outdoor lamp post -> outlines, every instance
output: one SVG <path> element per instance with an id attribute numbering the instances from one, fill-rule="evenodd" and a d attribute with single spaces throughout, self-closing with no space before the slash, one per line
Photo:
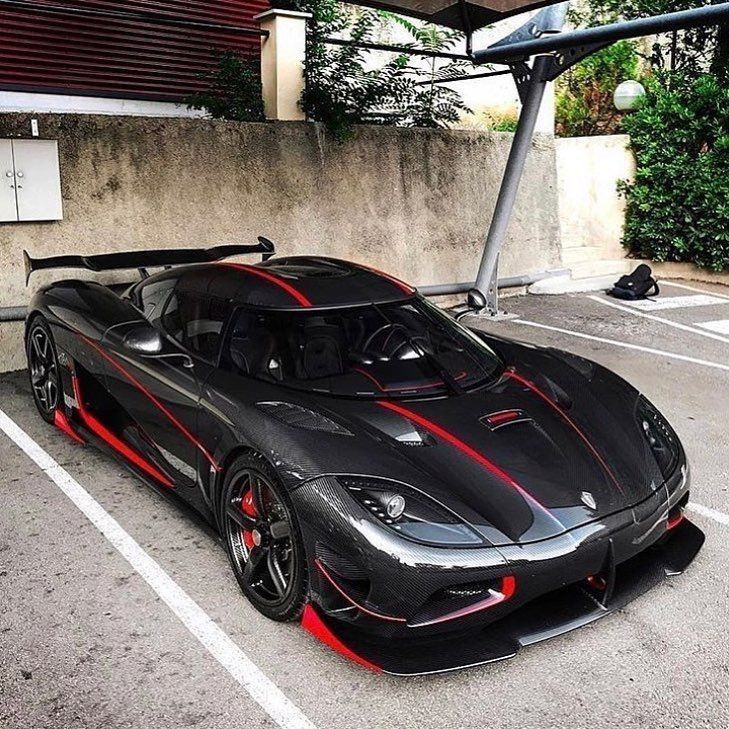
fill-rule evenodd
<path id="1" fill-rule="evenodd" d="M 631 111 L 635 109 L 639 101 L 645 94 L 645 89 L 639 82 L 632 80 L 626 80 L 619 84 L 616 88 L 613 95 L 614 106 L 620 111 Z"/>

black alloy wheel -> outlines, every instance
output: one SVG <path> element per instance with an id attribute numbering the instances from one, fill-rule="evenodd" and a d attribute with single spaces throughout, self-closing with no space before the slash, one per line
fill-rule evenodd
<path id="1" fill-rule="evenodd" d="M 40 414 L 49 423 L 54 423 L 54 415 L 61 402 L 62 394 L 62 386 L 58 361 L 54 342 L 50 329 L 44 319 L 38 317 L 32 322 L 27 335 L 26 350 L 31 387 L 35 403 Z"/>
<path id="2" fill-rule="evenodd" d="M 223 491 L 223 506 L 222 523 L 227 549 L 236 578 L 243 592 L 257 609 L 269 618 L 281 621 L 295 620 L 300 616 L 305 603 L 307 586 L 305 557 L 301 537 L 292 507 L 274 471 L 264 459 L 254 454 L 247 454 L 237 458 L 228 471 Z"/>

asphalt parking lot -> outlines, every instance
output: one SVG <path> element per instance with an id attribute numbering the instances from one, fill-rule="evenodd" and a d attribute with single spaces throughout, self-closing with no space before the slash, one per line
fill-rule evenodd
<path id="1" fill-rule="evenodd" d="M 729 727 L 729 290 L 717 286 L 664 284 L 659 308 L 625 306 L 599 295 L 513 297 L 503 303 L 521 318 L 487 326 L 500 334 L 543 345 L 557 346 L 601 362 L 632 382 L 662 409 L 682 438 L 692 466 L 693 481 L 691 518 L 707 533 L 706 545 L 691 568 L 602 621 L 551 641 L 524 649 L 515 659 L 457 673 L 408 679 L 374 675 L 343 659 L 296 626 L 273 623 L 253 610 L 238 591 L 223 551 L 210 535 L 107 456 L 76 444 L 40 419 L 33 406 L 25 373 L 0 374 L 0 409 L 80 485 L 172 580 L 176 592 L 157 593 L 58 486 L 60 469 L 48 464 L 45 471 L 0 430 L 0 460 L 3 482 L 0 516 L 0 727 L 7 729 L 53 727 L 275 727 L 273 715 L 286 727 L 479 727 L 521 729 L 559 727 Z M 202 624 L 226 638 L 229 671 L 219 662 L 220 644 L 202 643 L 194 630 Z M 184 624 L 178 617 L 182 590 L 200 609 Z"/>

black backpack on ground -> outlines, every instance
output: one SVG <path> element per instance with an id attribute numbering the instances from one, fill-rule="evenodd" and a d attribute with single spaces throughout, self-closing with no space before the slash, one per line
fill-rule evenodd
<path id="1" fill-rule="evenodd" d="M 608 294 L 616 298 L 628 300 L 637 300 L 659 295 L 659 287 L 656 281 L 652 276 L 652 270 L 647 264 L 641 264 L 631 273 L 620 277 L 613 287 L 606 292 Z"/>

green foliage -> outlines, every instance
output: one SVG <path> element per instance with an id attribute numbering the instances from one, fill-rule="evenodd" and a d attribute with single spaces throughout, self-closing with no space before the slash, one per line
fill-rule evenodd
<path id="1" fill-rule="evenodd" d="M 382 65 L 375 67 L 370 62 L 372 52 L 349 45 L 341 46 L 324 43 L 324 39 L 331 37 L 346 37 L 355 42 L 377 43 L 388 23 L 397 24 L 406 29 L 414 40 L 409 45 L 442 52 L 456 44 L 460 34 L 430 26 L 421 27 L 395 15 L 388 13 L 349 7 L 335 0 L 302 0 L 299 7 L 312 13 L 307 40 L 305 75 L 306 84 L 301 103 L 308 118 L 322 122 L 335 137 L 342 140 L 352 136 L 354 124 L 397 124 L 409 126 L 441 127 L 458 120 L 462 112 L 468 111 L 457 91 L 438 85 L 435 81 L 460 75 L 471 65 L 460 61 L 444 64 L 434 59 L 427 74 L 414 66 L 406 54 L 394 54 Z"/>
<path id="2" fill-rule="evenodd" d="M 636 180 L 633 184 L 622 183 L 621 188 L 627 199 L 627 211 L 623 242 L 635 255 L 661 261 L 692 261 L 698 265 L 720 271 L 729 269 L 729 87 L 712 75 L 702 74 L 696 77 L 674 74 L 669 77 L 660 74 L 649 82 L 646 96 L 639 110 L 625 117 L 624 128 L 630 135 L 637 162 Z"/>
<path id="3" fill-rule="evenodd" d="M 622 116 L 615 108 L 612 96 L 617 85 L 627 79 L 636 78 L 639 59 L 633 44 L 628 41 L 620 41 L 589 56 L 559 77 L 556 89 L 556 133 L 561 136 L 588 136 L 616 133 Z"/>
<path id="4" fill-rule="evenodd" d="M 264 115 L 260 74 L 257 62 L 253 63 L 231 50 L 216 54 L 216 66 L 213 72 L 203 77 L 208 87 L 205 91 L 194 93 L 185 99 L 188 108 L 203 109 L 213 117 L 239 121 L 264 121 Z"/>

